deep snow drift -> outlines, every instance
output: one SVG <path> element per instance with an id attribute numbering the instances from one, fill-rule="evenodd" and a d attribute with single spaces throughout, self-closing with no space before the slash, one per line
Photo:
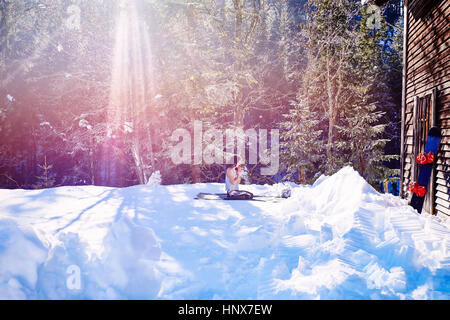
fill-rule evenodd
<path id="1" fill-rule="evenodd" d="M 390 195 L 378 194 L 353 168 L 347 167 L 330 177 L 322 176 L 311 186 L 292 186 L 292 197 L 279 202 L 193 200 L 197 192 L 223 192 L 223 184 L 174 185 L 170 186 L 142 185 L 122 189 L 92 186 L 55 188 L 43 190 L 0 190 L 0 299 L 280 299 L 450 299 L 450 223 L 429 215 L 419 215 L 401 199 Z M 261 195 L 273 195 L 280 192 L 282 185 L 266 186 L 249 185 L 242 188 Z"/>

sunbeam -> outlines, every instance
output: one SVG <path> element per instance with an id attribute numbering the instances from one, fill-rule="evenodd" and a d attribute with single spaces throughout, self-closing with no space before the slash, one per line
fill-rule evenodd
<path id="1" fill-rule="evenodd" d="M 138 13 L 137 5 L 136 1 L 120 1 L 117 10 L 114 51 L 112 63 L 112 71 L 108 115 L 108 123 L 111 129 L 116 130 L 123 126 L 125 122 L 131 122 L 132 126 L 136 126 L 136 121 L 148 105 L 147 100 L 150 97 L 153 90 L 153 70 L 151 60 L 151 47 L 145 23 Z"/>

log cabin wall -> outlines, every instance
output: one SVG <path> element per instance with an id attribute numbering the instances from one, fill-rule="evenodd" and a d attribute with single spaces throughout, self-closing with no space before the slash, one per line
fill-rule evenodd
<path id="1" fill-rule="evenodd" d="M 404 87 L 402 109 L 402 148 L 401 152 L 402 170 L 402 197 L 410 196 L 407 189 L 410 182 L 415 180 L 418 168 L 414 160 L 416 153 L 421 151 L 424 142 L 420 130 L 431 125 L 436 125 L 441 128 L 443 137 L 437 155 L 437 160 L 423 210 L 446 218 L 450 217 L 450 48 L 450 0 L 411 0 L 406 2 L 405 11 L 405 18 Z"/>

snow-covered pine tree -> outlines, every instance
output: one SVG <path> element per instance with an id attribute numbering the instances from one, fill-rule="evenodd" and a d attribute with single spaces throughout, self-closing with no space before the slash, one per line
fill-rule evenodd
<path id="1" fill-rule="evenodd" d="M 352 72 L 348 74 L 346 79 L 348 93 L 351 98 L 342 118 L 342 122 L 338 126 L 338 131 L 342 134 L 342 138 L 338 145 L 339 152 L 348 155 L 344 161 L 348 161 L 371 183 L 395 173 L 385 166 L 389 161 L 398 157 L 397 155 L 385 155 L 385 147 L 392 137 L 385 132 L 395 112 L 395 104 L 391 95 L 390 88 L 387 86 L 390 70 L 384 49 L 386 38 L 387 27 L 384 19 L 381 14 L 377 24 L 369 23 L 370 13 L 365 6 L 361 6 L 359 26 L 353 33 L 355 43 L 354 50 L 350 59 L 350 63 Z"/>
<path id="2" fill-rule="evenodd" d="M 353 71 L 350 63 L 355 47 L 354 33 L 357 26 L 353 23 L 359 5 L 350 0 L 332 1 L 309 0 L 306 7 L 306 16 L 305 23 L 302 28 L 302 33 L 305 40 L 305 55 L 307 59 L 306 67 L 303 72 L 304 76 L 310 79 L 309 84 L 311 107 L 318 113 L 321 127 L 326 138 L 324 142 L 326 154 L 325 173 L 331 174 L 338 170 L 342 162 L 342 157 L 334 148 L 340 138 L 335 127 L 340 124 L 340 118 L 347 107 L 351 98 L 347 88 L 348 79 Z"/>
<path id="3" fill-rule="evenodd" d="M 289 179 L 296 173 L 298 174 L 297 183 L 309 183 L 311 178 L 315 175 L 325 161 L 324 144 L 321 137 L 323 132 L 319 128 L 320 121 L 318 114 L 310 106 L 310 101 L 307 95 L 299 93 L 296 100 L 291 102 L 292 107 L 287 114 L 284 115 L 285 119 L 281 124 L 281 136 L 282 142 L 280 143 L 281 151 L 280 150 L 282 162 L 286 167 Z"/>
<path id="4" fill-rule="evenodd" d="M 309 0 L 307 6 L 306 21 L 302 29 L 302 35 L 304 39 L 306 64 L 301 77 L 303 85 L 298 90 L 307 96 L 307 105 L 296 105 L 288 116 L 285 128 L 289 128 L 285 135 L 285 146 L 284 155 L 289 164 L 296 163 L 295 154 L 299 152 L 299 160 L 311 154 L 308 150 L 306 154 L 300 154 L 302 148 L 308 149 L 307 143 L 314 140 L 313 149 L 317 143 L 325 149 L 325 158 L 318 157 L 315 170 L 322 170 L 330 175 L 345 164 L 351 164 L 363 175 L 371 181 L 383 175 L 386 170 L 383 166 L 383 161 L 387 161 L 396 156 L 384 155 L 384 146 L 388 140 L 383 134 L 388 119 L 382 118 L 393 105 L 391 97 L 386 93 L 386 60 L 383 54 L 383 41 L 386 34 L 382 32 L 368 29 L 367 15 L 362 6 L 354 1 L 327 1 Z M 296 135 L 310 139 L 297 144 L 291 139 Z M 312 129 L 320 127 L 322 136 Z M 295 115 L 300 109 L 305 115 Z M 290 155 L 290 147 L 294 150 Z M 319 136 L 324 140 L 318 141 Z M 309 128 L 303 124 L 310 124 Z"/>
<path id="5" fill-rule="evenodd" d="M 395 155 L 385 155 L 384 148 L 389 139 L 383 138 L 383 133 L 387 125 L 380 121 L 385 113 L 378 110 L 377 106 L 370 95 L 371 85 L 360 85 L 351 88 L 354 95 L 353 103 L 345 116 L 342 120 L 342 124 L 337 126 L 338 132 L 342 135 L 342 139 L 337 143 L 336 148 L 339 153 L 343 155 L 344 164 L 351 164 L 369 183 L 374 183 L 392 173 L 389 169 L 382 164 L 396 157 Z"/>

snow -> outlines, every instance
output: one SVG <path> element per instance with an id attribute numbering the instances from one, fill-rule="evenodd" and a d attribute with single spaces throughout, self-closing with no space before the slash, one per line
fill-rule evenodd
<path id="1" fill-rule="evenodd" d="M 158 170 L 154 172 L 153 172 L 150 177 L 147 183 L 147 185 L 161 185 L 162 181 L 162 178 L 159 170 Z"/>
<path id="2" fill-rule="evenodd" d="M 84 127 L 88 129 L 89 130 L 93 129 L 92 128 L 92 127 L 86 119 L 81 119 L 79 122 L 79 127 Z"/>
<path id="3" fill-rule="evenodd" d="M 0 190 L 0 299 L 450 299 L 450 222 L 426 214 L 420 215 L 398 197 L 377 193 L 352 167 L 345 167 L 333 176 L 320 176 L 312 186 L 290 184 L 292 197 L 278 202 L 193 200 L 198 192 L 223 192 L 223 185 L 217 183 L 182 185 L 141 185 L 124 188 L 92 186 L 67 186 L 41 190 Z M 278 195 L 284 184 L 270 185 L 243 185 L 243 189 L 262 195 Z"/>
<path id="4" fill-rule="evenodd" d="M 53 128 L 49 122 L 47 121 L 43 121 L 45 122 L 42 122 L 41 121 L 40 126 L 47 126 L 51 128 Z"/>
<path id="5" fill-rule="evenodd" d="M 126 133 L 132 133 L 133 131 L 133 123 L 131 122 L 125 122 L 123 126 L 123 131 Z"/>

